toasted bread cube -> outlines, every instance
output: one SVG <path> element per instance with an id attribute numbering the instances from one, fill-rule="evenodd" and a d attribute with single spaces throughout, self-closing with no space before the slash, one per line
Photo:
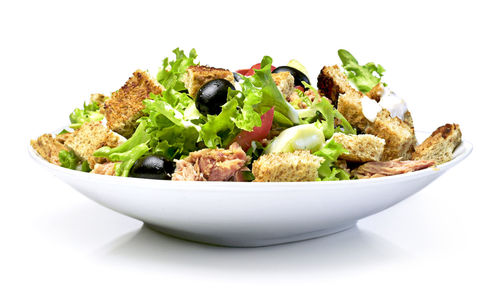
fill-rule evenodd
<path id="1" fill-rule="evenodd" d="M 383 153 L 385 144 L 385 140 L 376 136 L 370 134 L 354 135 L 347 135 L 343 133 L 338 132 L 333 134 L 332 139 L 336 142 L 342 145 L 349 153 L 340 155 L 339 159 L 341 159 L 352 162 L 359 162 L 380 161 Z"/>
<path id="2" fill-rule="evenodd" d="M 458 124 L 446 124 L 436 129 L 423 143 L 417 146 L 412 156 L 412 160 L 431 160 L 436 162 L 436 164 L 441 164 L 452 160 L 454 150 L 461 142 L 461 137 L 462 135 Z"/>
<path id="3" fill-rule="evenodd" d="M 367 96 L 370 98 L 379 102 L 384 93 L 384 87 L 382 83 L 379 83 L 371 89 L 366 95 Z"/>
<path id="4" fill-rule="evenodd" d="M 55 137 L 55 140 L 62 144 L 64 144 L 67 139 L 73 134 L 71 133 L 68 132 L 68 133 L 57 134 Z"/>
<path id="5" fill-rule="evenodd" d="M 397 159 L 407 160 L 410 159 L 416 144 L 416 139 L 412 128 L 411 128 L 397 117 L 391 117 L 390 112 L 383 108 L 378 114 L 374 122 L 372 122 L 366 127 L 365 132 L 383 138 L 386 142 L 381 161 L 387 161 Z"/>
<path id="6" fill-rule="evenodd" d="M 93 157 L 93 154 L 96 150 L 104 146 L 115 147 L 122 143 L 121 138 L 99 122 L 87 122 L 69 136 L 65 141 L 65 146 L 69 149 L 73 150 L 78 157 L 89 162 L 89 165 L 92 169 L 96 163 L 104 163 L 106 159 Z"/>
<path id="7" fill-rule="evenodd" d="M 164 90 L 163 86 L 159 84 L 156 80 L 152 79 L 148 73 L 137 69 L 125 84 L 119 90 L 112 93 L 110 98 L 104 102 L 104 112 L 107 122 L 107 126 L 112 130 L 128 138 L 132 135 L 138 124 L 136 120 L 143 116 L 142 111 L 144 108 L 143 100 L 150 98 L 150 93 L 159 94 Z"/>
<path id="8" fill-rule="evenodd" d="M 378 102 L 380 102 L 380 100 L 384 94 L 386 89 L 383 85 L 382 83 L 379 83 L 371 89 L 367 94 L 366 92 L 366 96 Z M 413 121 L 413 120 L 410 112 L 408 110 L 404 115 L 403 120 L 410 128 L 414 128 Z"/>
<path id="9" fill-rule="evenodd" d="M 342 69 L 337 65 L 332 66 L 324 66 L 321 71 L 317 79 L 317 83 L 318 89 L 321 93 L 323 95 L 329 98 L 336 107 L 339 96 L 340 95 L 350 91 L 359 92 L 355 88 L 351 86 L 346 75 L 344 74 Z"/>
<path id="10" fill-rule="evenodd" d="M 199 89 L 205 84 L 210 81 L 218 79 L 225 79 L 233 84 L 235 83 L 233 73 L 226 69 L 216 68 L 205 66 L 190 66 L 186 71 L 186 73 L 183 78 L 183 81 L 188 92 L 191 97 L 195 98 L 197 94 Z"/>
<path id="11" fill-rule="evenodd" d="M 293 92 L 294 94 L 294 78 L 291 74 L 290 72 L 281 72 L 279 73 L 274 73 L 273 72 L 272 77 L 275 83 L 282 94 L 284 98 L 285 98 L 289 97 Z"/>
<path id="12" fill-rule="evenodd" d="M 308 151 L 303 150 L 290 153 L 291 152 L 282 153 L 273 153 L 263 155 L 252 164 L 252 173 L 254 174 L 256 182 L 293 182 L 314 181 L 318 179 L 318 169 L 320 165 L 324 160 L 323 158 L 313 155 Z"/>
<path id="13" fill-rule="evenodd" d="M 61 164 L 59 160 L 59 154 L 61 150 L 67 150 L 67 148 L 50 134 L 44 134 L 35 140 L 31 140 L 31 146 L 37 151 L 40 156 L 49 162 L 60 166 Z"/>
<path id="14" fill-rule="evenodd" d="M 363 114 L 362 103 L 363 94 L 357 91 L 348 91 L 343 95 L 339 95 L 338 106 L 338 110 L 354 127 L 363 132 L 377 136 L 385 140 L 385 145 L 383 154 L 381 160 L 385 161 L 399 158 L 405 160 L 410 159 L 416 144 L 416 140 L 412 126 L 396 117 L 391 117 L 389 111 L 385 109 L 381 110 L 373 122 L 369 121 Z M 408 112 L 404 115 L 411 123 L 411 117 Z"/>
<path id="15" fill-rule="evenodd" d="M 371 122 L 363 115 L 362 101 L 363 95 L 361 92 L 354 90 L 348 90 L 343 94 L 339 95 L 338 100 L 338 104 L 337 108 L 340 113 L 347 119 L 350 124 L 359 130 L 364 131 Z"/>

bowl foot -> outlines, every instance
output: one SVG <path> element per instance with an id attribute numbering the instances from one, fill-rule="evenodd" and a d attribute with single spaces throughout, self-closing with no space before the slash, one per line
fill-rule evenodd
<path id="1" fill-rule="evenodd" d="M 269 239 L 260 239 L 256 238 L 250 239 L 244 239 L 244 237 L 236 239 L 230 239 L 223 237 L 211 236 L 207 236 L 203 234 L 182 231 L 146 223 L 144 224 L 153 230 L 173 237 L 189 241 L 217 246 L 232 247 L 260 247 L 295 242 L 318 238 L 344 231 L 356 226 L 357 221 L 322 230 L 304 233 L 282 237 L 278 237 Z"/>

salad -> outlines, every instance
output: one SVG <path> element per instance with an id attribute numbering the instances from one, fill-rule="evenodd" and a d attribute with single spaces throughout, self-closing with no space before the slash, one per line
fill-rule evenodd
<path id="1" fill-rule="evenodd" d="M 404 100 L 391 90 L 383 79 L 385 68 L 372 62 L 362 65 L 346 50 L 337 50 L 342 64 L 322 67 L 314 87 L 307 69 L 294 58 L 286 65 L 274 67 L 272 57 L 264 56 L 260 62 L 248 68 L 234 71 L 201 65 L 194 49 L 187 54 L 178 48 L 173 51 L 175 59 L 166 58 L 155 77 L 142 70 L 136 70 L 121 88 L 109 94 L 92 94 L 89 101 L 69 114 L 70 126 L 57 134 L 45 134 L 30 142 L 38 154 L 49 162 L 68 169 L 97 174 L 178 181 L 246 181 L 263 182 L 338 181 L 387 176 L 406 173 L 438 165 L 451 160 L 454 149 L 462 142 L 459 124 L 446 124 L 438 128 L 423 143 L 417 144 L 412 117 Z"/>

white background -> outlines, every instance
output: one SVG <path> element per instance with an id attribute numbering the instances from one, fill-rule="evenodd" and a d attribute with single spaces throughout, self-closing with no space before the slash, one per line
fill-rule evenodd
<path id="1" fill-rule="evenodd" d="M 196 3 L 192 1 L 132 2 L 4 1 L 0 8 L 1 41 L 0 49 L 1 121 L 0 294 L 153 294 L 157 293 L 230 294 L 333 294 L 499 294 L 500 210 L 498 145 L 499 29 L 500 23 L 495 1 L 379 1 L 328 3 L 324 1 L 237 1 Z M 275 65 L 282 65 L 294 58 L 300 60 L 315 78 L 322 66 L 337 63 L 337 48 L 349 49 L 361 62 L 376 61 L 387 69 L 386 80 L 397 93 L 406 99 L 418 130 L 430 131 L 447 122 L 459 122 L 465 139 L 473 143 L 474 150 L 470 157 L 413 197 L 383 212 L 360 221 L 357 228 L 329 237 L 279 246 L 250 249 L 236 249 L 206 246 L 170 238 L 141 227 L 142 223 L 99 206 L 56 179 L 29 159 L 26 151 L 29 139 L 68 123 L 68 115 L 94 92 L 109 93 L 119 88 L 136 68 L 149 69 L 154 75 L 163 60 L 176 47 L 197 49 L 202 64 L 235 69 L 249 67 L 266 55 L 273 56 Z"/>

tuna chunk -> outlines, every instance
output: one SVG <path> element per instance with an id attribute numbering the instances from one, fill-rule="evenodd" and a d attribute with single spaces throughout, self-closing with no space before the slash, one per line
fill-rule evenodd
<path id="1" fill-rule="evenodd" d="M 94 169 L 89 173 L 104 175 L 109 175 L 113 176 L 116 175 L 115 166 L 118 163 L 112 162 L 105 162 L 107 163 L 99 164 L 100 163 L 95 164 Z"/>
<path id="2" fill-rule="evenodd" d="M 409 161 L 391 160 L 393 161 L 375 162 L 369 162 L 362 165 L 353 171 L 354 175 L 361 179 L 366 178 L 372 178 L 402 174 L 427 168 L 435 165 L 435 161 L 419 160 L 407 160 Z"/>
<path id="3" fill-rule="evenodd" d="M 237 143 L 233 143 L 228 149 L 205 149 L 193 152 L 187 157 L 182 160 L 177 161 L 175 173 L 172 176 L 172 180 L 177 181 L 226 181 L 233 180 L 244 167 L 247 161 L 247 157 L 245 153 Z"/>

